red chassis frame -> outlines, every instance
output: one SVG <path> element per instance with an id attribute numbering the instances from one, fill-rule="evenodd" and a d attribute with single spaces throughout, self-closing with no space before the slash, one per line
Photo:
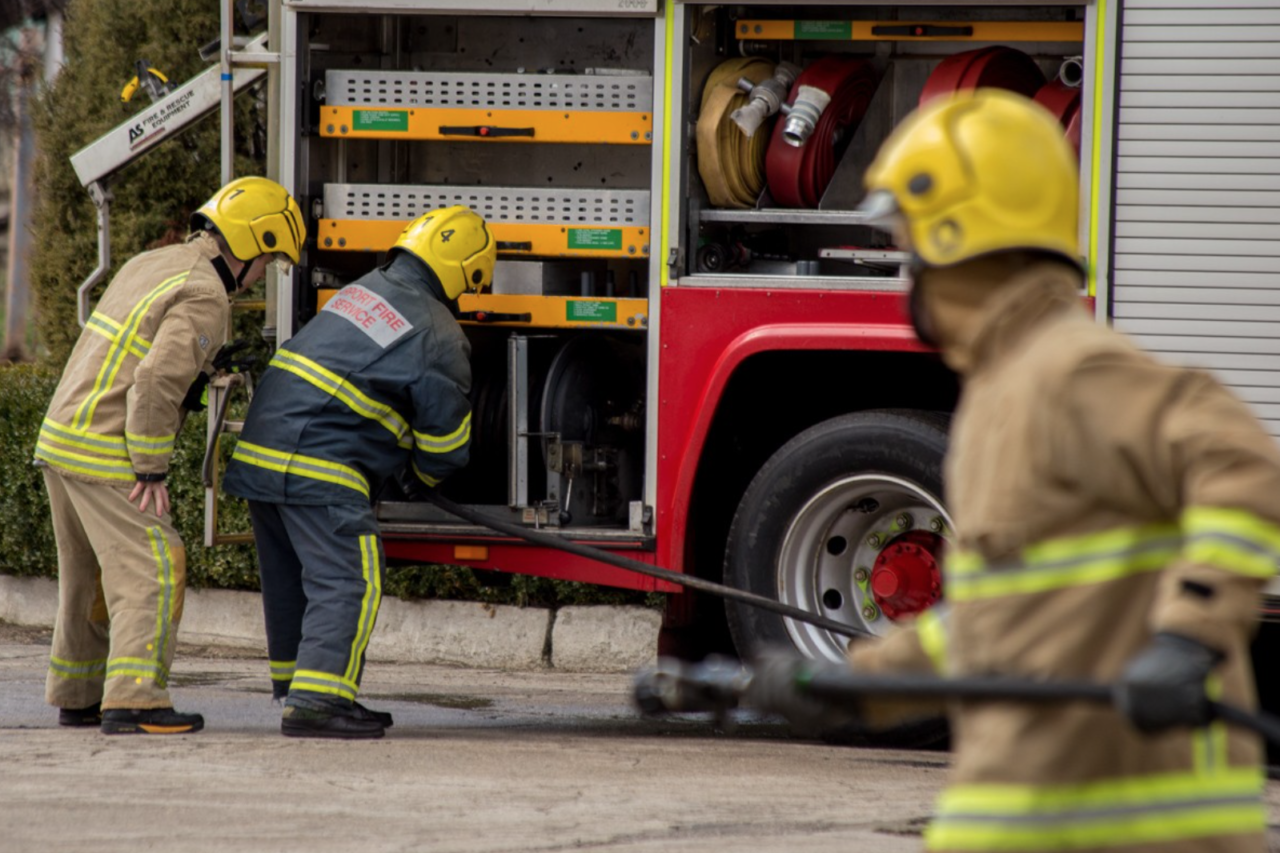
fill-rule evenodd
<path id="1" fill-rule="evenodd" d="M 684 571 L 685 536 L 696 465 L 720 399 L 731 376 L 747 357 L 768 351 L 922 351 L 904 316 L 901 292 L 888 292 L 671 286 L 662 294 L 659 349 L 657 501 L 654 523 L 654 550 L 642 550 L 642 540 L 606 545 L 640 561 L 676 571 Z M 677 586 L 569 554 L 498 536 L 467 540 L 487 546 L 487 559 L 461 559 L 455 555 L 456 538 L 409 534 L 387 534 L 384 541 L 387 558 L 423 563 L 453 564 L 648 591 L 677 592 Z"/>

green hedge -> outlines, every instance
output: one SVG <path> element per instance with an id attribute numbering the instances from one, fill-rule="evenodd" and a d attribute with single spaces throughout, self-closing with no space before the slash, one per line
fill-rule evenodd
<path id="1" fill-rule="evenodd" d="M 0 422 L 7 426 L 8 440 L 0 446 L 0 559 L 0 574 L 54 577 L 57 557 L 42 473 L 30 463 L 42 419 L 58 379 L 58 372 L 44 365 L 0 366 Z M 179 435 L 169 477 L 175 523 L 187 546 L 189 584 L 196 588 L 258 589 L 256 557 L 252 545 L 221 545 L 211 549 L 203 547 L 204 493 L 200 475 L 204 456 L 205 415 L 192 415 Z M 403 598 L 446 598 L 522 605 L 555 606 L 570 604 L 659 604 L 664 597 L 525 576 L 502 576 L 503 585 L 485 584 L 485 574 L 453 566 L 392 566 L 388 572 L 387 593 Z M 250 529 L 245 502 L 224 497 L 219 514 L 220 529 L 227 532 Z"/>

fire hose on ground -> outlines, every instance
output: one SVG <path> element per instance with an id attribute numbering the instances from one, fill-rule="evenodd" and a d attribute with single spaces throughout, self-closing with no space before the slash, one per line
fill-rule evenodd
<path id="1" fill-rule="evenodd" d="M 949 678 L 909 675 L 863 675 L 838 665 L 817 663 L 797 680 L 796 689 L 820 701 L 847 705 L 864 696 L 925 699 L 1010 701 L 1044 703 L 1071 701 L 1115 705 L 1116 688 L 1111 685 L 1070 681 L 1048 682 L 998 676 L 975 676 Z M 554 535 L 494 519 L 460 505 L 434 491 L 427 494 L 427 500 L 452 515 L 503 534 L 682 586 L 753 606 L 848 637 L 873 636 L 870 632 L 743 590 L 655 566 Z M 692 711 L 711 712 L 720 717 L 736 706 L 750 688 L 751 670 L 726 659 L 713 658 L 697 665 L 664 658 L 657 667 L 637 673 L 634 693 L 637 704 L 644 713 Z M 1280 717 L 1209 700 L 1213 718 L 1253 731 L 1280 747 Z"/>

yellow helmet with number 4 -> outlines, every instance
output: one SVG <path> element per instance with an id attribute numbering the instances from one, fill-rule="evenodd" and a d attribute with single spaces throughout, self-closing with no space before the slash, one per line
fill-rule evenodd
<path id="1" fill-rule="evenodd" d="M 300 253 L 306 239 L 306 227 L 298 204 L 281 185 L 270 179 L 253 176 L 233 180 L 219 190 L 191 216 L 191 229 L 208 231 L 211 226 L 222 236 L 237 259 L 248 263 L 265 254 L 284 254 L 295 264 L 300 263 Z"/>
<path id="2" fill-rule="evenodd" d="M 392 248 L 409 252 L 427 264 L 439 279 L 448 298 L 455 301 L 464 291 L 476 292 L 491 284 L 496 257 L 496 244 L 483 218 L 465 206 L 457 205 L 431 211 L 412 221 L 399 236 Z"/>
<path id="3" fill-rule="evenodd" d="M 860 208 L 873 224 L 895 232 L 926 266 L 949 266 L 980 256 L 1007 250 L 1037 250 L 1060 255 L 1077 265 L 1081 264 L 1078 236 L 1078 170 L 1075 156 L 1058 121 L 1046 110 L 1025 97 L 1004 90 L 978 89 L 932 100 L 906 118 L 888 137 L 863 179 L 869 193 Z"/>

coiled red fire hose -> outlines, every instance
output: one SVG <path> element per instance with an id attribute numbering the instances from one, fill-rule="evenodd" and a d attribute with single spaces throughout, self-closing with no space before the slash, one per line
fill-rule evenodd
<path id="1" fill-rule="evenodd" d="M 821 113 L 810 136 L 799 146 L 791 144 L 784 136 L 785 123 L 780 121 L 775 124 L 766 155 L 765 169 L 768 188 L 776 204 L 785 207 L 816 208 L 836 169 L 838 144 L 849 139 L 864 115 L 876 88 L 876 75 L 870 63 L 856 59 L 826 57 L 811 64 L 797 78 L 790 90 L 788 104 L 794 106 L 801 88 L 807 86 L 821 90 L 830 96 L 830 102 Z"/>

